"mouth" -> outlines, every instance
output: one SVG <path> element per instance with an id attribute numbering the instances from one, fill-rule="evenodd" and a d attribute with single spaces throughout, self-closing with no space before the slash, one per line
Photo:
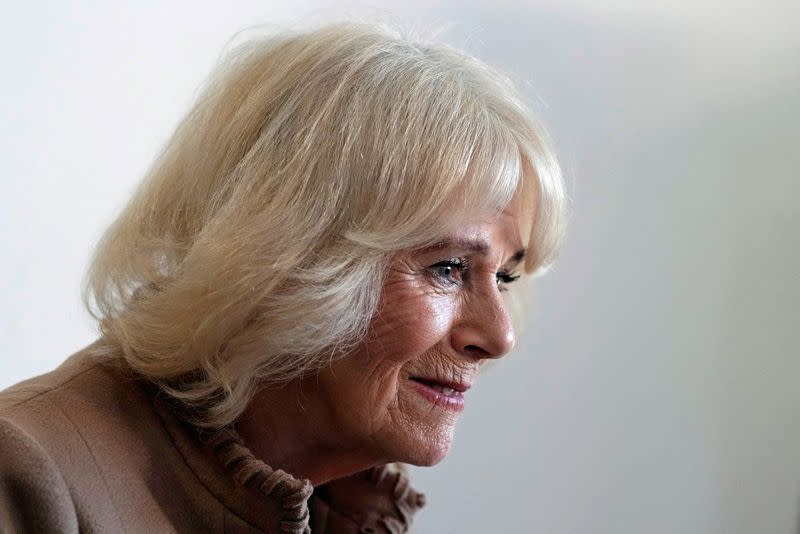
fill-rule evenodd
<path id="1" fill-rule="evenodd" d="M 464 404 L 464 394 L 472 385 L 468 383 L 435 378 L 413 376 L 408 378 L 419 394 L 433 404 L 450 410 L 457 411 L 463 410 Z"/>

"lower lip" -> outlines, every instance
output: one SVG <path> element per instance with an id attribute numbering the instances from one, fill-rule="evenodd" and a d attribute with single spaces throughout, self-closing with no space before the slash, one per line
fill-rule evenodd
<path id="1" fill-rule="evenodd" d="M 420 395 L 435 405 L 453 411 L 462 411 L 464 408 L 464 399 L 463 392 L 454 391 L 453 395 L 445 395 L 444 393 L 425 384 L 414 380 L 409 380 Z"/>

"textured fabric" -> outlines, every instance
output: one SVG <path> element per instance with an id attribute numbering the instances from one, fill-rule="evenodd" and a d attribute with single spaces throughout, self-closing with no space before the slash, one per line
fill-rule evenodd
<path id="1" fill-rule="evenodd" d="M 179 532 L 332 534 L 407 533 L 415 510 L 424 505 L 424 496 L 411 489 L 404 468 L 397 463 L 381 466 L 313 488 L 307 480 L 300 480 L 255 458 L 234 430 L 223 430 L 209 436 L 182 423 L 152 387 L 132 375 L 97 342 L 69 358 L 53 372 L 25 381 L 0 393 L 0 533 L 34 533 Z"/>

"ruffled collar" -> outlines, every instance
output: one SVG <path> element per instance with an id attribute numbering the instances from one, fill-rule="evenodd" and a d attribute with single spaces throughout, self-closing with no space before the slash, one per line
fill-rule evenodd
<path id="1" fill-rule="evenodd" d="M 424 495 L 411 488 L 406 470 L 399 464 L 386 464 L 314 488 L 307 479 L 298 479 L 283 470 L 272 468 L 253 454 L 234 429 L 224 429 L 208 435 L 181 422 L 174 414 L 165 400 L 156 395 L 154 405 L 175 445 L 199 481 L 227 508 L 244 521 L 266 532 L 289 534 L 327 534 L 345 534 L 372 533 L 401 534 L 407 532 L 414 514 L 425 502 Z"/>
<path id="2" fill-rule="evenodd" d="M 312 494 L 314 488 L 308 479 L 299 480 L 281 469 L 275 470 L 265 463 L 255 457 L 235 430 L 229 429 L 217 431 L 205 445 L 226 469 L 237 483 L 278 504 L 281 513 L 276 518 L 279 523 L 280 532 L 288 534 L 303 534 L 310 533 L 308 500 Z"/>

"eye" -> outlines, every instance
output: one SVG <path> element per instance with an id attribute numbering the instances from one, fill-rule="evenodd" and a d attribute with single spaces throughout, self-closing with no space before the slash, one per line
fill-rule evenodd
<path id="1" fill-rule="evenodd" d="M 500 291 L 506 291 L 509 289 L 505 287 L 504 288 L 504 284 L 508 284 L 512 283 L 520 278 L 520 275 L 515 273 L 511 273 L 504 271 L 499 271 L 496 276 L 498 287 Z"/>
<path id="2" fill-rule="evenodd" d="M 460 284 L 463 280 L 463 275 L 467 268 L 466 260 L 459 258 L 453 258 L 448 260 L 442 261 L 432 265 L 429 269 L 438 280 L 449 285 L 455 285 Z"/>

